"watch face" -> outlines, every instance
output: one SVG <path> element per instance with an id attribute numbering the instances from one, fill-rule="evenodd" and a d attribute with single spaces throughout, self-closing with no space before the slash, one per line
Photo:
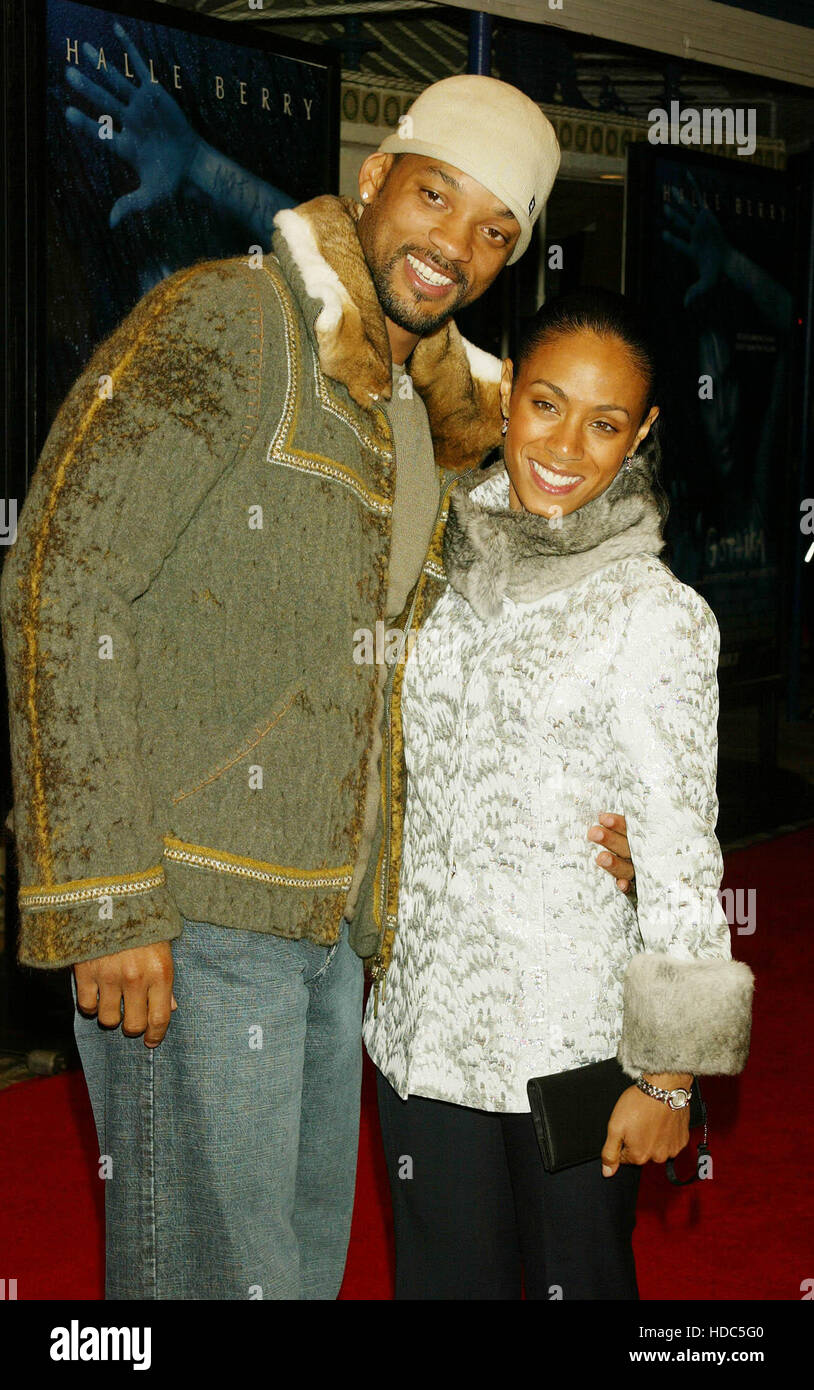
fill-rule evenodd
<path id="1" fill-rule="evenodd" d="M 689 1092 L 685 1089 L 681 1088 L 677 1088 L 670 1093 L 669 1103 L 672 1109 L 678 1109 L 685 1108 L 689 1101 Z"/>

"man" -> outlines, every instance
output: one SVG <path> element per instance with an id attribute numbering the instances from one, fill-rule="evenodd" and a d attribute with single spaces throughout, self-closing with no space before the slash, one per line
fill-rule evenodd
<path id="1" fill-rule="evenodd" d="M 108 1298 L 336 1298 L 341 1282 L 352 1210 L 361 1064 L 362 957 L 380 964 L 388 933 L 387 889 L 398 869 L 398 830 L 384 824 L 378 767 L 387 663 L 359 660 L 359 637 L 384 620 L 416 621 L 419 594 L 433 578 L 453 472 L 477 465 L 499 438 L 499 362 L 463 341 L 449 315 L 477 297 L 525 248 L 560 163 L 552 126 L 521 92 L 487 77 L 451 77 L 416 100 L 404 129 L 362 165 L 359 202 L 326 196 L 277 214 L 272 256 L 205 262 L 171 276 L 148 293 L 98 351 L 63 403 L 43 450 L 1 583 L 9 684 L 24 963 L 45 968 L 74 965 L 78 1042 L 98 1128 L 106 1187 Z M 624 837 L 605 830 L 611 873 L 631 877 Z M 381 779 L 400 774 L 391 726 Z"/>

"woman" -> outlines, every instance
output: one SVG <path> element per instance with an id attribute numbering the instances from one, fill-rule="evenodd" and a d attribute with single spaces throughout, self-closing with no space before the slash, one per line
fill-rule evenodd
<path id="1" fill-rule="evenodd" d="M 443 547 L 447 586 L 424 626 L 403 673 L 402 708 L 407 787 L 397 929 L 384 991 L 368 1005 L 363 1036 L 378 1073 L 380 1115 L 396 1219 L 397 1298 L 518 1299 L 523 1278 L 527 1298 L 637 1299 L 631 1239 L 641 1164 L 675 1156 L 688 1142 L 688 1109 L 672 1109 L 694 1074 L 739 1072 L 748 1052 L 752 978 L 747 966 L 731 960 L 727 921 L 717 896 L 723 864 L 715 833 L 718 626 L 707 604 L 660 561 L 663 496 L 656 480 L 658 414 L 653 351 L 623 298 L 601 291 L 581 291 L 540 309 L 513 364 L 503 363 L 504 459 L 463 476 L 453 495 Z M 632 1082 L 611 1114 L 602 1159 L 549 1175 L 543 1167 L 525 1092 L 529 1077 L 576 1068 L 617 1054 Z M 625 814 L 637 876 L 637 903 L 596 870 L 582 830 L 596 805 L 615 805 Z"/>

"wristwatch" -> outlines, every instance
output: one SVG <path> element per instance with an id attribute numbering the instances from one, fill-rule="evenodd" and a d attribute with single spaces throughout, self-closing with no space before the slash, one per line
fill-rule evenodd
<path id="1" fill-rule="evenodd" d="M 672 1109 L 676 1110 L 685 1108 L 690 1103 L 690 1091 L 680 1087 L 669 1091 L 655 1086 L 645 1080 L 643 1076 L 636 1081 L 636 1086 L 646 1094 L 666 1104 Z"/>

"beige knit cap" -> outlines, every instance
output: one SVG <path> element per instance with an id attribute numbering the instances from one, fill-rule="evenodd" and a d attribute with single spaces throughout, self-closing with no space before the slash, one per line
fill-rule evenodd
<path id="1" fill-rule="evenodd" d="M 548 197 L 559 168 L 561 153 L 553 126 L 536 104 L 514 86 L 485 75 L 463 74 L 443 79 L 423 90 L 400 120 L 399 130 L 387 137 L 378 148 L 382 152 L 411 153 L 439 159 L 475 179 L 510 208 L 520 223 L 520 236 L 508 264 L 513 264 L 529 245 L 533 225 Z"/>

